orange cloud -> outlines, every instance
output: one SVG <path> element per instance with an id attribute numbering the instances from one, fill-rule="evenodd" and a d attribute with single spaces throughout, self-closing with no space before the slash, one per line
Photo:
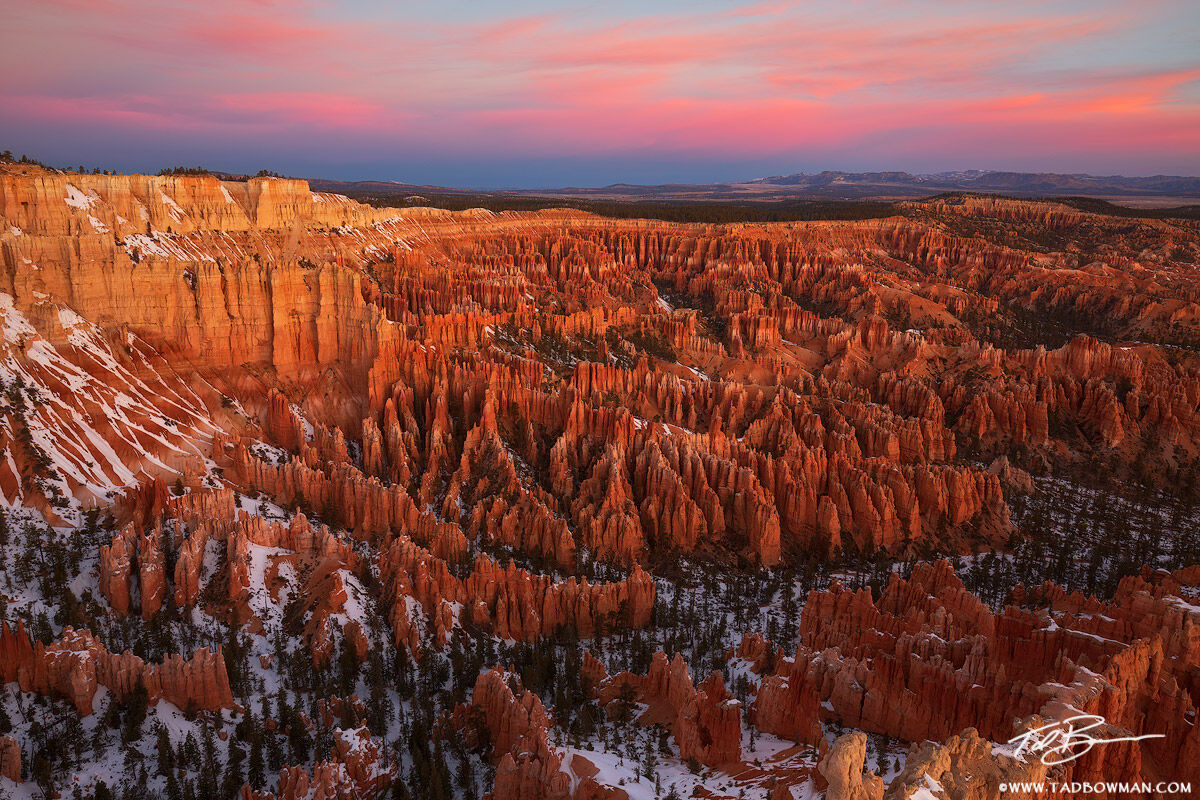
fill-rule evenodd
<path id="1" fill-rule="evenodd" d="M 434 8 L 406 9 L 404 15 L 369 17 L 367 8 L 226 0 L 165 5 L 147 0 L 48 0 L 15 8 L 8 21 L 11 45 L 0 51 L 0 95 L 23 130 L 48 130 L 73 116 L 83 131 L 91 122 L 119 129 L 218 130 L 231 139 L 294 135 L 297 125 L 343 132 L 347 146 L 383 158 L 397 147 L 505 158 L 534 155 L 661 154 L 665 157 L 744 158 L 807 155 L 814 159 L 868 153 L 885 167 L 889 158 L 960 151 L 981 157 L 1106 147 L 1116 156 L 1167 141 L 1183 161 L 1200 167 L 1200 142 L 1183 134 L 1199 113 L 1200 59 L 1194 53 L 1144 44 L 1166 32 L 1184 0 L 1163 0 L 1151 9 L 1130 0 L 1099 0 L 1091 5 L 967 4 L 914 14 L 909 4 L 868 0 L 826 6 L 780 2 L 740 3 L 715 10 L 598 16 L 564 10 L 533 14 L 519 7 L 490 21 L 463 24 Z M 1069 136 L 1087 136 L 1087 143 L 1075 147 Z"/>

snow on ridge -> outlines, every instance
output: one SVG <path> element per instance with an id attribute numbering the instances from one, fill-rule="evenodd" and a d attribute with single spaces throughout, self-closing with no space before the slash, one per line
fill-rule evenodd
<path id="1" fill-rule="evenodd" d="M 0 292 L 0 316 L 3 320 L 0 324 L 0 330 L 3 334 L 5 341 L 14 343 L 19 342 L 23 335 L 36 335 L 36 331 L 20 310 L 15 308 L 13 295 Z"/>
<path id="2" fill-rule="evenodd" d="M 179 261 L 198 262 L 202 261 L 215 262 L 216 258 L 193 239 L 185 235 L 152 231 L 148 234 L 138 233 L 127 236 L 121 241 L 121 245 L 131 256 L 135 250 L 139 256 L 150 255 L 165 258 L 173 258 Z"/>
<path id="3" fill-rule="evenodd" d="M 150 386 L 116 359 L 99 328 L 69 308 L 53 302 L 47 295 L 35 293 L 35 302 L 51 306 L 63 331 L 67 333 L 67 345 L 56 347 L 36 329 L 7 293 L 0 293 L 0 381 L 5 386 L 19 386 L 25 400 L 19 415 L 35 446 L 44 454 L 47 463 L 41 478 L 46 496 L 61 495 L 65 508 L 56 501 L 60 515 L 77 516 L 86 498 L 102 498 L 137 482 L 147 468 L 172 474 L 177 471 L 161 458 L 203 455 L 206 440 L 213 427 L 197 397 L 187 398 L 172 386 L 173 372 L 162 373 L 151 353 L 135 347 L 130 356 L 143 359 L 157 377 Z M 0 467 L 16 474 L 17 466 L 9 455 Z M 25 502 L 24 492 L 19 489 L 16 497 L 3 499 L 6 504 Z M 0 424 L 7 428 L 12 422 L 6 419 Z"/>
<path id="4" fill-rule="evenodd" d="M 65 199 L 66 204 L 74 208 L 84 210 L 92 208 L 98 198 L 93 192 L 85 193 L 71 183 L 66 184 L 67 195 Z"/>
<path id="5" fill-rule="evenodd" d="M 160 189 L 159 193 L 161 201 L 167 208 L 172 217 L 178 220 L 188 217 L 183 209 L 170 197 Z"/>

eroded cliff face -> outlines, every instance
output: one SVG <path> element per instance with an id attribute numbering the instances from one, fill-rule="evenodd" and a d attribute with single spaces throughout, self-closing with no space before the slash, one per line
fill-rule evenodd
<path id="1" fill-rule="evenodd" d="M 138 448 L 161 454 L 162 466 L 115 446 L 108 475 L 67 476 L 63 493 L 85 497 L 134 476 L 194 471 L 215 430 L 264 436 L 324 472 L 343 461 L 386 484 L 420 483 L 417 499 L 471 535 L 538 552 L 566 567 L 578 546 L 615 563 L 645 562 L 666 551 L 722 545 L 769 565 L 790 551 L 884 550 L 902 555 L 932 538 L 952 546 L 1003 541 L 1011 531 L 1001 477 L 968 464 L 972 457 L 1020 452 L 1024 465 L 1073 458 L 1075 429 L 1114 464 L 1140 458 L 1175 472 L 1195 456 L 1200 381 L 1191 362 L 1169 363 L 1154 347 L 1117 347 L 1079 336 L 1058 349 L 1002 349 L 991 342 L 1010 305 L 1081 308 L 1132 335 L 1156 335 L 1167 306 L 1172 331 L 1192 325 L 1195 287 L 1143 262 L 1070 269 L 1070 258 L 1033 255 L 907 219 L 766 226 L 686 226 L 554 212 L 521 215 L 373 209 L 278 178 L 230 185 L 212 177 L 3 175 L 3 289 L 11 298 L 6 340 L 17 373 L 60 398 L 82 393 L 81 381 L 117 390 L 150 374 L 159 384 L 145 413 L 168 417 L 172 451 L 142 435 Z M 319 448 L 305 456 L 300 418 L 362 448 L 354 460 Z M 933 217 L 1021 219 L 1022 203 L 922 208 Z M 13 461 L 2 481 L 7 497 L 26 490 L 32 454 Z M 71 376 L 38 374 L 45 362 L 70 362 Z M 119 445 L 129 434 L 101 429 L 98 438 Z M 32 431 L 54 426 L 35 415 Z M 1046 226 L 1054 214 L 1029 211 Z M 921 329 L 895 330 L 897 318 Z"/>
<path id="2" fill-rule="evenodd" d="M 701 225 L 601 218 L 570 211 L 507 213 L 374 209 L 291 180 L 82 175 L 0 167 L 1 491 L 8 506 L 29 506 L 58 529 L 103 530 L 84 582 L 113 631 L 208 620 L 254 642 L 259 682 L 279 668 L 265 643 L 279 636 L 317 675 L 369 662 L 381 650 L 412 664 L 478 640 L 535 648 L 566 640 L 635 636 L 665 624 L 661 594 L 681 560 L 740 572 L 872 553 L 897 558 L 1005 547 L 1015 536 L 1011 503 L 1056 469 L 1089 465 L 1160 486 L 1192 479 L 1200 445 L 1199 317 L 1194 265 L 1177 255 L 1198 233 L 1190 223 L 1114 221 L 1049 204 L 974 199 L 911 204 L 899 218 L 851 222 Z M 1200 763 L 1194 714 L 1198 644 L 1192 575 L 1131 577 L 1107 603 L 1039 586 L 999 611 L 969 593 L 947 565 L 922 563 L 875 594 L 836 583 L 804 601 L 796 644 L 749 635 L 728 659 L 753 690 L 743 703 L 729 676 L 647 650 L 639 671 L 585 657 L 594 702 L 610 718 L 666 731 L 671 756 L 779 797 L 802 784 L 837 798 L 909 797 L 935 781 L 987 798 L 997 777 L 1039 772 L 996 748 L 1015 728 L 1077 708 L 1103 714 L 1117 730 L 1164 733 L 1154 745 L 1109 747 L 1069 768 L 1077 778 L 1171 774 L 1171 764 Z M 35 642 L 20 628 L 0 634 L 0 669 L 24 691 L 66 699 L 85 715 L 101 685 L 121 701 L 142 685 L 153 699 L 216 715 L 237 706 L 222 650 L 167 657 L 157 666 L 56 621 L 57 635 Z M 490 660 L 450 726 L 488 732 L 495 798 L 621 798 L 602 758 L 558 739 L 554 711 Z M 245 799 L 381 795 L 400 775 L 378 731 L 349 718 L 312 762 L 279 761 L 271 795 L 243 789 Z M 864 774 L 865 744 L 825 735 L 831 723 L 916 743 L 903 770 L 885 780 Z M 755 734 L 789 742 L 787 758 L 751 767 Z M 19 771 L 21 751 L 0 740 L 0 768 Z M 1069 241 L 1080 230 L 1102 245 L 1086 254 Z"/>

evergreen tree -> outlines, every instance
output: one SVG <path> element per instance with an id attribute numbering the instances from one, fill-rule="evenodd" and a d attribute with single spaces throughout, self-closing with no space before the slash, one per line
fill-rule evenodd
<path id="1" fill-rule="evenodd" d="M 141 736 L 141 728 L 146 716 L 149 703 L 149 696 L 146 688 L 143 683 L 139 680 L 128 700 L 125 711 L 122 739 L 125 743 L 136 741 Z"/>
<path id="2" fill-rule="evenodd" d="M 245 757 L 240 743 L 232 737 L 228 743 L 228 755 L 224 777 L 222 783 L 222 795 L 226 797 L 235 797 L 243 782 L 242 765 Z"/>
<path id="3" fill-rule="evenodd" d="M 158 769 L 160 775 L 169 775 L 173 773 L 175 764 L 175 754 L 170 739 L 169 733 L 166 727 L 160 725 L 158 730 L 157 743 Z"/>

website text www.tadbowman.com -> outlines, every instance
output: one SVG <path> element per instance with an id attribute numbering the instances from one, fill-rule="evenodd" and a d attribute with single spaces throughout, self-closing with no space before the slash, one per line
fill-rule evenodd
<path id="1" fill-rule="evenodd" d="M 1189 782 L 1096 782 L 1080 781 L 1059 783 L 1046 781 L 1044 782 L 1023 782 L 1001 783 L 999 789 L 1001 793 L 1028 794 L 1100 794 L 1104 795 L 1119 794 L 1142 794 L 1153 793 L 1163 795 L 1191 795 L 1193 785 Z"/>

